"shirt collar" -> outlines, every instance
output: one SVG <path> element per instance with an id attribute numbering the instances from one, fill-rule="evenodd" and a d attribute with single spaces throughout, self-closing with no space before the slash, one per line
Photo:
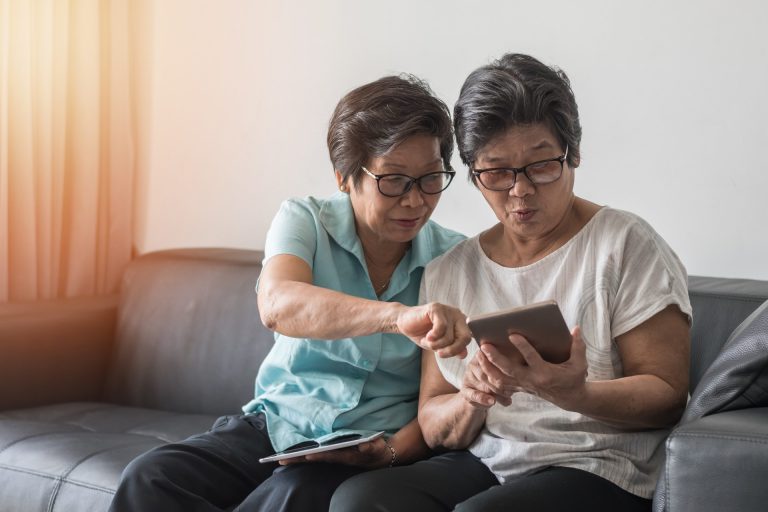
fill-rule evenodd
<path id="1" fill-rule="evenodd" d="M 331 237 L 343 248 L 361 258 L 363 257 L 362 247 L 355 226 L 354 213 L 349 195 L 341 192 L 337 192 L 323 203 L 320 209 L 319 216 L 320 222 Z"/>
<path id="2" fill-rule="evenodd" d="M 354 213 L 349 195 L 341 192 L 337 192 L 323 203 L 320 209 L 319 217 L 323 226 L 329 234 L 341 247 L 357 256 L 360 261 L 365 262 L 361 243 L 356 231 Z M 422 228 L 412 242 L 410 250 L 404 256 L 405 262 L 408 266 L 408 274 L 416 269 L 424 266 L 434 258 L 432 243 L 434 224 L 429 220 Z"/>

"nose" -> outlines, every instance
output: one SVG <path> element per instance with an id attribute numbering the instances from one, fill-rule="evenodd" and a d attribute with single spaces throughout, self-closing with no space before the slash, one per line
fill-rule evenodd
<path id="1" fill-rule="evenodd" d="M 415 207 L 419 206 L 424 203 L 424 198 L 421 191 L 419 187 L 415 182 L 413 184 L 409 191 L 401 196 L 401 202 L 402 206 Z"/>
<path id="2" fill-rule="evenodd" d="M 514 186 L 509 190 L 509 195 L 517 197 L 524 197 L 535 193 L 535 186 L 524 172 L 519 172 L 516 174 L 516 178 Z"/>

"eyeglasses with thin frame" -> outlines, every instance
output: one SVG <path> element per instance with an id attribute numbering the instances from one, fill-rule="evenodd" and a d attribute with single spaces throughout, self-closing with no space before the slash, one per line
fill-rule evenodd
<path id="1" fill-rule="evenodd" d="M 408 193 L 416 183 L 422 193 L 430 195 L 438 194 L 445 190 L 450 184 L 455 175 L 455 171 L 440 171 L 429 173 L 417 178 L 402 174 L 375 174 L 364 167 L 360 167 L 367 175 L 376 180 L 378 189 L 381 194 L 390 197 L 398 197 Z"/>
<path id="2" fill-rule="evenodd" d="M 567 158 L 568 148 L 566 147 L 565 153 L 561 156 L 545 160 L 537 161 L 520 168 L 500 168 L 474 169 L 471 174 L 487 189 L 494 191 L 504 191 L 512 189 L 516 183 L 518 174 L 523 173 L 531 183 L 538 185 L 548 184 L 558 180 L 562 176 L 563 164 Z"/>

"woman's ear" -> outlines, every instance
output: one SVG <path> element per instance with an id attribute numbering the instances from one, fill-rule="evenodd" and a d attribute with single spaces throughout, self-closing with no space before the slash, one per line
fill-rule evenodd
<path id="1" fill-rule="evenodd" d="M 343 176 L 339 170 L 334 170 L 338 188 L 341 192 L 347 193 L 348 191 L 348 187 L 346 183 L 346 181 Z"/>

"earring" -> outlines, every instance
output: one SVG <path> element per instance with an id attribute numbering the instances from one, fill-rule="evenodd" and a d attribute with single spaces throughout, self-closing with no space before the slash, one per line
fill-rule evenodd
<path id="1" fill-rule="evenodd" d="M 346 193 L 347 191 L 347 186 L 345 185 L 340 185 L 339 188 L 340 191 Z"/>

